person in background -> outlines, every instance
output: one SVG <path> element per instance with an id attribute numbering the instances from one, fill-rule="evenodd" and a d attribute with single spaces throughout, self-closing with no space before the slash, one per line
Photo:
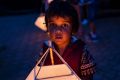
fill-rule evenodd
<path id="1" fill-rule="evenodd" d="M 83 35 L 84 34 L 81 20 L 82 19 L 81 12 L 81 8 L 79 2 L 79 0 L 65 0 L 68 2 L 75 8 L 78 14 L 79 20 L 79 29 L 76 35 L 77 37 L 81 38 Z"/>
<path id="2" fill-rule="evenodd" d="M 47 29 L 47 31 L 49 34 L 50 39 L 52 42 L 52 48 L 56 49 L 61 56 L 69 65 L 82 80 L 93 80 L 93 75 L 95 71 L 95 65 L 93 57 L 90 54 L 86 47 L 86 46 L 85 42 L 80 39 L 75 37 L 74 34 L 76 34 L 78 30 L 79 26 L 79 19 L 78 14 L 74 7 L 67 2 L 65 1 L 52 1 L 49 5 L 49 6 L 45 14 L 45 21 Z M 54 63 L 55 64 L 62 64 L 62 61 L 59 60 L 56 54 L 55 55 L 53 51 Z M 44 65 L 51 65 L 51 63 L 50 54 L 48 54 L 44 63 Z M 45 41 L 43 44 L 43 54 L 48 49 L 49 45 L 48 46 L 48 41 Z"/>
<path id="3" fill-rule="evenodd" d="M 79 3 L 81 7 L 81 12 L 82 20 L 82 24 L 85 25 L 87 24 L 89 27 L 89 40 L 90 38 L 93 42 L 97 42 L 98 40 L 96 30 L 95 20 L 96 8 L 96 1 L 94 0 L 79 0 L 80 2 Z M 85 30 L 84 31 L 85 33 Z M 88 38 L 87 37 L 87 39 L 88 39 Z"/>

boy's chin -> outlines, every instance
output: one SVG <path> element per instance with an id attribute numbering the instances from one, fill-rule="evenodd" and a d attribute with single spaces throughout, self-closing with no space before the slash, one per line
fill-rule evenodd
<path id="1" fill-rule="evenodd" d="M 62 39 L 58 39 L 54 41 L 56 42 L 54 43 L 58 44 L 62 44 L 63 40 Z"/>

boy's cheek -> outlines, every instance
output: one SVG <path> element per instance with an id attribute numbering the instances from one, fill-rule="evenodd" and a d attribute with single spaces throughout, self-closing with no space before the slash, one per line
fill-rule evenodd
<path id="1" fill-rule="evenodd" d="M 51 40 L 52 38 L 52 41 L 55 37 L 55 35 L 54 34 L 50 34 L 49 36 Z"/>

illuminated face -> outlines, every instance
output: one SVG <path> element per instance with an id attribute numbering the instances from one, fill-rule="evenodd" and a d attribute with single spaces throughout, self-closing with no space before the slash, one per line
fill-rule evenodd
<path id="1" fill-rule="evenodd" d="M 68 45 L 69 42 L 71 37 L 71 27 L 72 29 L 70 18 L 66 17 L 60 17 L 54 16 L 56 17 L 52 17 L 48 22 L 48 30 L 50 33 L 50 37 L 54 43 L 55 42 L 58 46 L 64 46 Z"/>

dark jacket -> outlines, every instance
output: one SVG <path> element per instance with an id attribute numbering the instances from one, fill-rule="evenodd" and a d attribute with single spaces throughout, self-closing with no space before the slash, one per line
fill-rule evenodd
<path id="1" fill-rule="evenodd" d="M 70 43 L 65 50 L 63 54 L 62 56 L 61 54 L 62 57 L 69 65 L 76 73 L 81 79 L 86 80 L 92 80 L 92 76 L 94 72 L 95 63 L 94 65 L 93 60 L 93 58 L 92 57 L 87 50 L 86 47 L 85 43 L 81 40 L 80 39 L 72 38 Z M 54 59 L 54 63 L 57 64 L 62 64 L 62 62 L 58 57 L 57 55 L 53 53 Z M 51 65 L 51 62 L 50 55 L 49 53 L 45 61 L 44 65 Z M 43 53 L 47 50 L 48 46 L 46 43 L 44 44 L 43 45 Z M 56 45 L 55 44 L 54 42 L 53 44 L 54 48 L 59 52 L 59 51 Z"/>

